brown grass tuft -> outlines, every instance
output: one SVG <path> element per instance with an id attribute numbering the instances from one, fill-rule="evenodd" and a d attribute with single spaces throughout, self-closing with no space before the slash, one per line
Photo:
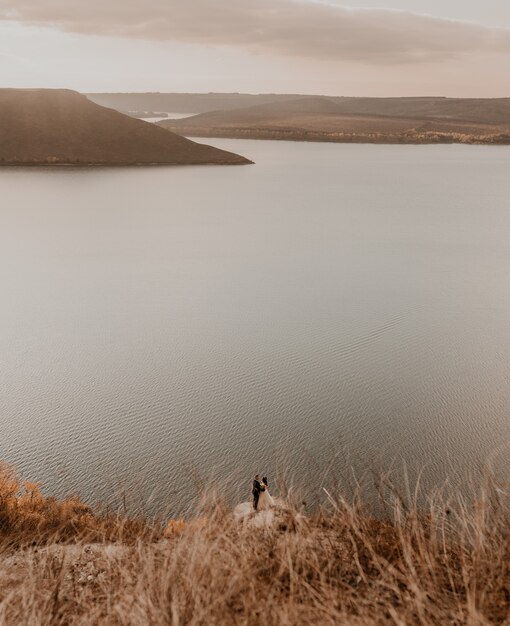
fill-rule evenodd
<path id="1" fill-rule="evenodd" d="M 0 541 L 16 545 L 52 543 L 70 541 L 102 542 L 107 541 L 121 541 L 127 543 L 142 539 L 158 538 L 162 531 L 158 526 L 149 524 L 144 518 L 130 518 L 112 514 L 96 514 L 76 496 L 71 496 L 63 500 L 58 500 L 52 497 L 46 497 L 41 493 L 39 484 L 20 480 L 14 468 L 5 464 L 0 464 Z"/>
<path id="2" fill-rule="evenodd" d="M 387 489 L 383 497 L 387 515 L 376 518 L 367 513 L 358 497 L 351 503 L 330 493 L 325 507 L 307 518 L 289 505 L 277 510 L 272 524 L 257 527 L 250 516 L 240 523 L 223 505 L 213 504 L 191 521 L 171 520 L 164 531 L 144 521 L 97 516 L 77 500 L 56 501 L 42 496 L 37 485 L 19 482 L 12 471 L 4 467 L 0 479 L 1 518 L 4 549 L 0 580 L 0 624 L 112 625 L 182 625 L 186 624 L 259 626 L 315 624 L 361 626 L 387 625 L 478 625 L 510 623 L 510 552 L 507 495 L 492 482 L 488 480 L 471 506 L 459 497 L 454 504 L 435 494 L 425 507 L 410 506 L 394 491 Z"/>

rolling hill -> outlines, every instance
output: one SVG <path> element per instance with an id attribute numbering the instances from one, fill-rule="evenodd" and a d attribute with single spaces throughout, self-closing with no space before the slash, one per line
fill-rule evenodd
<path id="1" fill-rule="evenodd" d="M 33 89 L 0 89 L 0 165 L 34 165 L 63 164 L 86 165 L 211 164 L 245 164 L 250 162 L 244 157 L 194 142 L 146 122 L 131 118 L 116 111 L 97 105 L 79 93 L 67 90 Z"/>
<path id="2" fill-rule="evenodd" d="M 98 104 L 124 112 L 137 111 L 157 111 L 196 114 L 216 110 L 228 110 L 293 99 L 302 99 L 303 95 L 257 94 L 227 93 L 149 93 L 92 93 L 86 94 L 89 99 Z"/>
<path id="3" fill-rule="evenodd" d="M 294 98 L 230 110 L 217 110 L 178 120 L 164 120 L 158 124 L 163 127 L 186 136 L 249 138 L 365 143 L 459 143 L 510 144 L 510 98 L 494 99 L 404 98 L 330 98 L 318 96 L 312 97 Z"/>

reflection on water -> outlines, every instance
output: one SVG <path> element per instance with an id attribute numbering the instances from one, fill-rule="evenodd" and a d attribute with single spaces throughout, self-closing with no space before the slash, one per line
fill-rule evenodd
<path id="1" fill-rule="evenodd" d="M 314 499 L 327 466 L 333 477 L 405 460 L 411 473 L 425 465 L 425 481 L 440 481 L 446 474 L 470 472 L 509 440 L 510 275 L 510 149 L 465 146 L 366 146 L 214 140 L 215 144 L 256 160 L 256 166 L 104 169 L 0 169 L 2 194 L 0 241 L 1 458 L 14 463 L 31 479 L 42 481 L 55 495 L 78 489 L 88 501 L 111 500 L 121 487 L 131 502 L 144 502 L 149 511 L 170 504 L 174 513 L 194 502 L 201 479 L 231 477 L 235 494 L 255 470 L 273 475 L 286 466 Z"/>

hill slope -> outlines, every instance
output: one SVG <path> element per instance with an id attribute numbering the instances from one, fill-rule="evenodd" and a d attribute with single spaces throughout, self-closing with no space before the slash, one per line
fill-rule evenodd
<path id="1" fill-rule="evenodd" d="M 214 111 L 179 120 L 165 120 L 158 123 L 163 127 L 184 135 L 197 136 L 347 142 L 396 143 L 465 143 L 510 144 L 510 99 L 389 98 L 328 98 L 320 96 L 274 102 L 232 110 Z"/>
<path id="2" fill-rule="evenodd" d="M 224 93 L 95 93 L 86 94 L 89 99 L 98 104 L 124 112 L 133 111 L 157 111 L 196 114 L 216 110 L 228 110 L 293 99 L 302 99 L 303 95 L 257 94 Z"/>
<path id="3" fill-rule="evenodd" d="M 39 164 L 87 164 L 110 165 L 151 164 L 244 164 L 250 162 L 243 157 L 208 146 L 196 143 L 148 123 L 128 117 L 116 111 L 99 106 L 77 92 L 66 90 L 36 89 L 32 90 L 0 89 L 0 164 L 6 165 Z"/>
<path id="4" fill-rule="evenodd" d="M 377 477 L 380 501 L 376 502 L 382 516 L 370 515 L 375 500 L 369 506 L 358 491 L 350 497 L 337 486 L 326 492 L 328 499 L 318 511 L 305 514 L 294 489 L 288 490 L 298 502 L 284 501 L 272 511 L 251 512 L 240 518 L 224 506 L 229 498 L 215 492 L 218 480 L 206 493 L 210 496 L 189 520 L 168 519 L 166 529 L 160 521 L 128 516 L 107 508 L 96 512 L 75 497 L 61 500 L 43 495 L 37 483 L 20 481 L 12 469 L 0 464 L 0 611 L 2 625 L 119 626 L 186 624 L 214 626 L 273 626 L 277 624 L 299 626 L 386 626 L 405 625 L 507 626 L 510 609 L 510 550 L 508 534 L 510 515 L 504 484 L 488 476 L 479 490 L 459 493 L 443 488 L 427 493 L 418 489 L 398 490 L 386 476 Z"/>

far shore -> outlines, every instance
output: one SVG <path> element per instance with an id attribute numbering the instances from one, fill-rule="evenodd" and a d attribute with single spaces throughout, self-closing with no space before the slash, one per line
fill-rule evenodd
<path id="1" fill-rule="evenodd" d="M 460 144 L 471 145 L 504 146 L 510 145 L 510 135 L 496 135 L 484 137 L 469 135 L 432 133 L 428 135 L 418 134 L 398 135 L 337 133 L 291 130 L 281 130 L 246 128 L 209 128 L 191 127 L 182 125 L 170 127 L 166 122 L 160 125 L 186 137 L 219 138 L 304 142 L 325 143 L 399 145 L 437 145 Z"/>

